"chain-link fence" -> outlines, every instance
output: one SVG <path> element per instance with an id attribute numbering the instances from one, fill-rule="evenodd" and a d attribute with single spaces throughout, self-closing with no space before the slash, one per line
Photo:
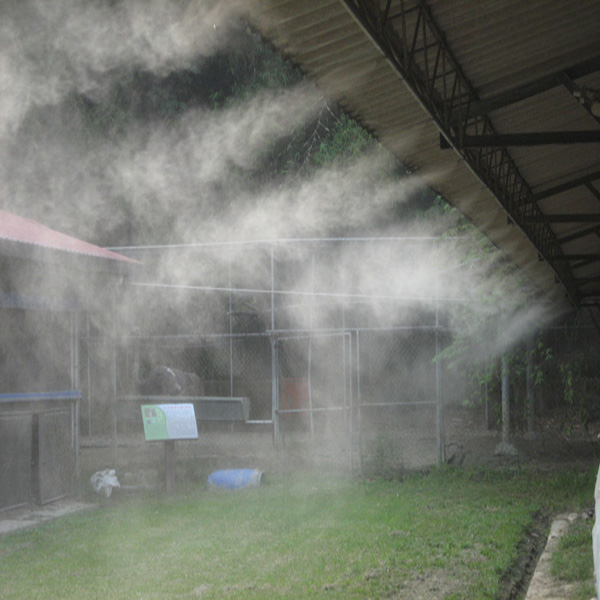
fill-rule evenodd
<path id="1" fill-rule="evenodd" d="M 432 328 L 413 328 L 397 331 L 359 331 L 358 366 L 359 380 L 359 432 L 363 469 L 376 471 L 413 469 L 437 463 L 439 447 L 443 444 L 443 433 L 438 413 L 441 409 L 440 386 L 440 372 L 436 368 L 436 329 Z"/>
<path id="2" fill-rule="evenodd" d="M 436 328 L 432 327 L 395 330 L 359 330 L 311 333 L 291 335 L 266 333 L 200 336 L 144 336 L 140 331 L 112 346 L 110 338 L 90 337 L 81 354 L 85 372 L 81 386 L 88 389 L 89 396 L 82 406 L 82 431 L 89 435 L 110 435 L 113 430 L 120 436 L 143 436 L 140 404 L 156 402 L 147 396 L 164 396 L 166 402 L 194 399 L 200 402 L 218 398 L 246 398 L 249 404 L 248 416 L 242 421 L 213 414 L 197 424 L 208 455 L 215 457 L 218 448 L 234 448 L 241 439 L 260 436 L 273 445 L 274 454 L 280 452 L 298 461 L 317 460 L 356 470 L 407 469 L 436 463 L 442 434 L 437 419 L 440 402 L 436 368 Z M 145 387 L 157 365 L 195 376 L 194 387 L 170 395 L 155 379 L 152 393 Z"/>
<path id="3" fill-rule="evenodd" d="M 88 393 L 82 407 L 82 431 L 88 435 L 143 437 L 140 404 L 156 402 L 157 396 L 169 402 L 193 399 L 197 416 L 203 454 L 213 459 L 237 456 L 245 463 L 255 451 L 246 442 L 251 439 L 262 451 L 268 446 L 275 459 L 326 462 L 356 470 L 406 469 L 439 462 L 443 456 L 440 371 L 435 359 L 439 346 L 434 300 L 423 309 L 424 299 L 419 299 L 419 314 L 429 324 L 400 327 L 395 323 L 408 310 L 396 311 L 394 297 L 361 293 L 344 265 L 357 259 L 356 250 L 345 256 L 340 245 L 319 243 L 314 253 L 277 251 L 270 245 L 225 258 L 209 254 L 185 263 L 197 265 L 202 275 L 186 274 L 191 284 L 139 283 L 130 286 L 114 320 L 95 330 L 88 328 L 81 354 L 81 388 Z M 156 372 L 161 368 L 180 375 L 191 374 L 192 388 L 180 382 L 176 389 L 165 387 Z M 242 399 L 248 409 L 241 419 L 229 417 L 227 399 Z M 207 413 L 207 404 L 216 405 L 221 398 L 221 408 Z M 328 264 L 333 257 L 341 261 L 339 269 Z M 209 263 L 217 265 L 209 274 L 205 267 Z"/>
<path id="4" fill-rule="evenodd" d="M 363 471 L 397 471 L 416 468 L 436 463 L 443 434 L 438 418 L 440 403 L 438 380 L 440 374 L 436 369 L 436 329 L 432 327 L 397 330 L 359 330 L 283 338 L 278 341 L 279 398 L 278 425 L 284 445 L 304 451 L 311 447 L 319 453 L 319 457 Z"/>

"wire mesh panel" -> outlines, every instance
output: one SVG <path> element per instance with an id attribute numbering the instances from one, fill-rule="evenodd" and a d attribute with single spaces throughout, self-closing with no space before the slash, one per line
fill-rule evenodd
<path id="1" fill-rule="evenodd" d="M 359 335 L 358 352 L 359 386 L 358 424 L 360 443 L 361 463 L 364 469 L 377 471 L 411 469 L 437 463 L 437 428 L 436 417 L 437 403 L 435 359 L 436 353 L 435 331 L 414 328 L 400 331 L 361 331 Z"/>
<path id="2" fill-rule="evenodd" d="M 215 398 L 241 397 L 248 398 L 250 407 L 249 420 L 259 420 L 271 417 L 271 360 L 269 339 L 262 335 L 247 336 L 242 335 L 234 336 L 225 335 L 220 337 L 170 339 L 166 337 L 158 337 L 140 341 L 138 360 L 129 358 L 129 373 L 121 376 L 124 385 L 120 385 L 120 394 L 127 392 L 127 381 L 131 390 L 137 385 L 138 392 L 142 391 L 144 395 L 152 394 L 161 395 L 161 390 L 143 386 L 141 391 L 139 387 L 140 382 L 147 381 L 156 367 L 161 365 L 180 373 L 187 374 L 189 380 L 194 382 L 191 387 L 178 391 L 177 395 Z M 135 348 L 127 350 L 130 355 L 136 352 Z"/>
<path id="3" fill-rule="evenodd" d="M 109 434 L 111 426 L 112 404 L 114 396 L 113 371 L 113 354 L 115 350 L 115 345 L 108 337 L 96 336 L 91 336 L 86 338 L 81 355 L 81 361 L 82 371 L 80 377 L 80 381 L 84 397 L 81 407 L 81 429 L 87 436 Z M 126 356 L 123 356 L 114 361 L 120 365 Z"/>
<path id="4" fill-rule="evenodd" d="M 74 454 L 71 423 L 71 410 L 63 410 L 38 414 L 38 439 L 39 487 L 38 494 L 40 505 L 68 495 L 72 489 L 74 472 Z"/>
<path id="5" fill-rule="evenodd" d="M 70 338 L 71 334 L 70 315 L 66 313 L 42 311 L 34 311 L 0 308 L 0 328 L 3 338 L 3 346 L 0 352 L 0 393 L 5 394 L 9 393 L 39 391 L 47 389 L 64 389 L 70 386 Z"/>
<path id="6" fill-rule="evenodd" d="M 32 433 L 32 414 L 23 415 L 0 415 L 0 510 L 27 504 L 30 502 L 31 491 Z"/>
<path id="7" fill-rule="evenodd" d="M 279 392 L 281 424 L 282 428 L 308 428 L 313 433 L 346 428 L 350 409 L 349 398 L 349 380 L 351 369 L 349 362 L 348 334 L 340 333 L 327 335 L 315 333 L 309 336 L 279 339 L 278 344 Z"/>
<path id="8" fill-rule="evenodd" d="M 344 332 L 328 333 L 313 332 L 312 335 L 282 338 L 277 341 L 278 391 L 277 430 L 284 446 L 286 456 L 296 461 L 347 469 L 351 467 L 350 438 L 352 372 L 350 335 Z"/>
<path id="9" fill-rule="evenodd" d="M 232 340 L 233 348 L 231 359 L 232 380 L 231 391 L 232 395 L 250 398 L 250 420 L 267 420 L 271 418 L 271 352 L 270 339 L 266 336 L 236 338 Z"/>
<path id="10" fill-rule="evenodd" d="M 42 503 L 65 496 L 71 492 L 76 475 L 78 439 L 76 416 L 80 395 L 77 390 L 50 392 L 5 394 L 0 399 L 0 509 L 27 504 L 33 500 Z"/>
<path id="11" fill-rule="evenodd" d="M 231 447 L 234 438 L 260 433 L 283 444 L 286 455 L 297 439 L 325 460 L 342 456 L 347 465 L 354 465 L 356 447 L 369 458 L 377 444 L 407 445 L 435 463 L 436 379 L 434 364 L 435 336 L 431 328 L 425 333 L 415 327 L 401 332 L 393 330 L 397 323 L 415 322 L 423 316 L 427 322 L 435 322 L 431 306 L 415 314 L 408 309 L 414 291 L 389 288 L 389 264 L 415 255 L 406 244 L 393 240 L 305 240 L 197 245 L 187 248 L 148 249 L 147 282 L 135 282 L 128 291 L 128 308 L 120 313 L 120 324 L 106 322 L 88 337 L 87 354 L 81 353 L 88 364 L 88 432 L 111 433 L 142 433 L 139 405 L 144 398 L 181 396 L 181 389 L 163 390 L 153 375 L 155 369 L 188 373 L 196 383 L 194 389 L 182 395 L 198 398 L 248 398 L 248 419 L 243 422 L 218 422 L 203 416 L 198 424 L 203 442 L 211 436 L 213 448 Z M 354 268 L 367 253 L 371 259 L 366 274 Z M 427 453 L 418 451 L 416 439 L 428 439 Z M 409 451 L 403 448 L 393 454 L 408 464 Z M 405 296 L 401 311 L 396 296 Z"/>

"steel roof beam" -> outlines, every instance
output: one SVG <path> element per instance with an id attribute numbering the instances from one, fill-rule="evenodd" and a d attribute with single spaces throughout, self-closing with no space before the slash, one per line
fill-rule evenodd
<path id="1" fill-rule="evenodd" d="M 570 190 L 580 186 L 589 184 L 593 181 L 600 178 L 600 171 L 597 171 L 590 173 L 583 176 L 552 187 L 530 195 L 525 199 L 524 204 L 534 203 Z"/>
<path id="2" fill-rule="evenodd" d="M 594 257 L 593 257 L 574 263 L 571 264 L 571 268 L 573 272 L 574 271 L 588 266 L 591 264 L 598 262 Z"/>
<path id="3" fill-rule="evenodd" d="M 591 143 L 600 143 L 600 130 L 593 130 L 589 131 L 573 131 L 539 132 L 508 134 L 470 135 L 460 135 L 452 139 L 452 144 L 459 148 L 500 147 L 523 146 L 532 146 L 562 144 Z M 440 149 L 450 149 L 452 146 L 444 136 L 440 133 Z"/>
<path id="4" fill-rule="evenodd" d="M 590 181 L 586 181 L 584 185 L 592 195 L 594 195 L 596 199 L 600 201 L 600 191 L 595 187 L 594 187 Z"/>
<path id="5" fill-rule="evenodd" d="M 600 283 L 600 276 L 596 277 L 588 277 L 576 278 L 577 283 L 580 285 L 584 285 L 596 283 Z"/>
<path id="6" fill-rule="evenodd" d="M 474 118 L 487 115 L 491 112 L 537 95 L 561 85 L 565 85 L 565 76 L 571 81 L 590 74 L 600 70 L 600 55 L 564 70 L 514 88 L 491 98 L 472 102 L 469 106 L 455 111 L 451 118 L 451 124 L 456 127 L 466 119 Z"/>
<path id="7" fill-rule="evenodd" d="M 565 236 L 561 237 L 557 239 L 557 243 L 560 245 L 566 244 L 590 235 L 596 234 L 596 235 L 600 234 L 600 225 L 596 225 Z"/>
<path id="8" fill-rule="evenodd" d="M 600 223 L 600 213 L 573 213 L 571 214 L 545 214 L 529 215 L 521 218 L 527 223 L 589 223 Z M 558 260 L 555 255 L 554 260 Z"/>
<path id="9" fill-rule="evenodd" d="M 591 262 L 595 262 L 600 261 L 600 254 L 594 253 L 596 254 L 565 254 L 555 258 L 556 260 L 565 261 L 586 261 L 586 264 L 589 264 Z"/>
<path id="10" fill-rule="evenodd" d="M 340 0 L 435 123 L 444 137 L 452 142 L 467 135 L 498 135 L 491 121 L 486 115 L 462 122 L 458 128 L 453 126 L 451 118 L 458 110 L 470 114 L 470 109 L 479 99 L 474 88 L 463 72 L 447 43 L 445 36 L 435 21 L 427 4 L 422 0 L 403 0 L 391 10 L 372 0 Z M 455 150 L 479 179 L 494 195 L 512 220 L 517 224 L 545 259 L 549 262 L 575 304 L 580 300 L 569 263 L 551 260 L 563 252 L 556 240 L 556 234 L 545 220 L 536 204 L 526 202 L 533 192 L 505 147 L 489 148 L 464 148 L 454 145 Z M 537 221 L 525 222 L 523 215 L 532 215 L 540 217 Z"/>

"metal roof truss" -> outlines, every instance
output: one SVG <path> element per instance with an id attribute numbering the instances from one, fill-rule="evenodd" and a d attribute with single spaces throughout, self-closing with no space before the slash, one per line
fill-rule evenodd
<path id="1" fill-rule="evenodd" d="M 549 262 L 573 301 L 580 304 L 582 283 L 598 282 L 598 277 L 590 278 L 590 282 L 574 278 L 573 270 L 600 259 L 598 255 L 570 255 L 564 253 L 561 244 L 589 235 L 600 235 L 600 224 L 559 238 L 551 227 L 551 223 L 600 223 L 600 213 L 580 214 L 544 214 L 538 205 L 539 201 L 583 185 L 600 200 L 600 193 L 593 183 L 600 175 L 598 171 L 582 175 L 558 186 L 534 194 L 507 149 L 514 146 L 548 144 L 599 143 L 600 130 L 511 133 L 497 133 L 490 117 L 491 112 L 560 86 L 565 86 L 576 100 L 597 120 L 585 89 L 575 84 L 576 80 L 600 69 L 600 55 L 553 74 L 519 86 L 486 99 L 479 98 L 451 51 L 428 6 L 420 0 L 342 0 L 355 19 L 379 49 L 440 129 L 441 148 L 452 148 L 461 155 L 474 173 L 492 192 L 510 218 L 535 245 L 541 258 Z"/>

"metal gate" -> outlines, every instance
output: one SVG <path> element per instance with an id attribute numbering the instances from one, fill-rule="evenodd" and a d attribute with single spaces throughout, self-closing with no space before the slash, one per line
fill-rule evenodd
<path id="1" fill-rule="evenodd" d="M 74 480 L 75 459 L 73 445 L 73 438 L 71 428 L 71 410 L 60 410 L 38 414 L 38 451 L 37 455 L 38 473 L 38 503 L 44 504 L 66 496 L 71 492 Z"/>
<path id="2" fill-rule="evenodd" d="M 342 462 L 354 470 L 376 471 L 412 469 L 439 463 L 443 440 L 443 430 L 440 364 L 435 360 L 439 351 L 438 334 L 436 327 L 409 327 L 393 329 L 358 329 L 350 331 L 325 332 L 281 337 L 276 341 L 275 368 L 278 384 L 274 398 L 274 434 L 285 445 L 298 448 L 304 440 L 303 449 L 318 452 L 323 460 Z"/>
<path id="3" fill-rule="evenodd" d="M 443 424 L 441 412 L 442 407 L 439 362 L 435 360 L 438 353 L 437 329 L 433 327 L 407 327 L 394 330 L 364 330 L 357 333 L 358 393 L 358 439 L 361 470 L 398 472 L 407 469 L 417 469 L 441 462 L 440 451 L 443 446 Z"/>
<path id="4" fill-rule="evenodd" d="M 30 503 L 31 493 L 32 431 L 32 414 L 2 414 L 0 420 L 0 510 L 24 505 Z"/>
<path id="5" fill-rule="evenodd" d="M 351 361 L 351 341 L 349 333 L 336 332 L 284 337 L 280 337 L 277 342 L 277 368 L 279 384 L 279 404 L 277 408 L 279 419 L 279 426 L 284 429 L 305 428 L 313 435 L 317 431 L 327 428 L 348 429 L 351 405 L 351 375 L 353 371 Z"/>
<path id="6" fill-rule="evenodd" d="M 77 389 L 58 392 L 0 394 L 0 510 L 22 506 L 33 502 L 44 504 L 72 493 L 78 467 L 78 410 L 81 394 Z"/>

